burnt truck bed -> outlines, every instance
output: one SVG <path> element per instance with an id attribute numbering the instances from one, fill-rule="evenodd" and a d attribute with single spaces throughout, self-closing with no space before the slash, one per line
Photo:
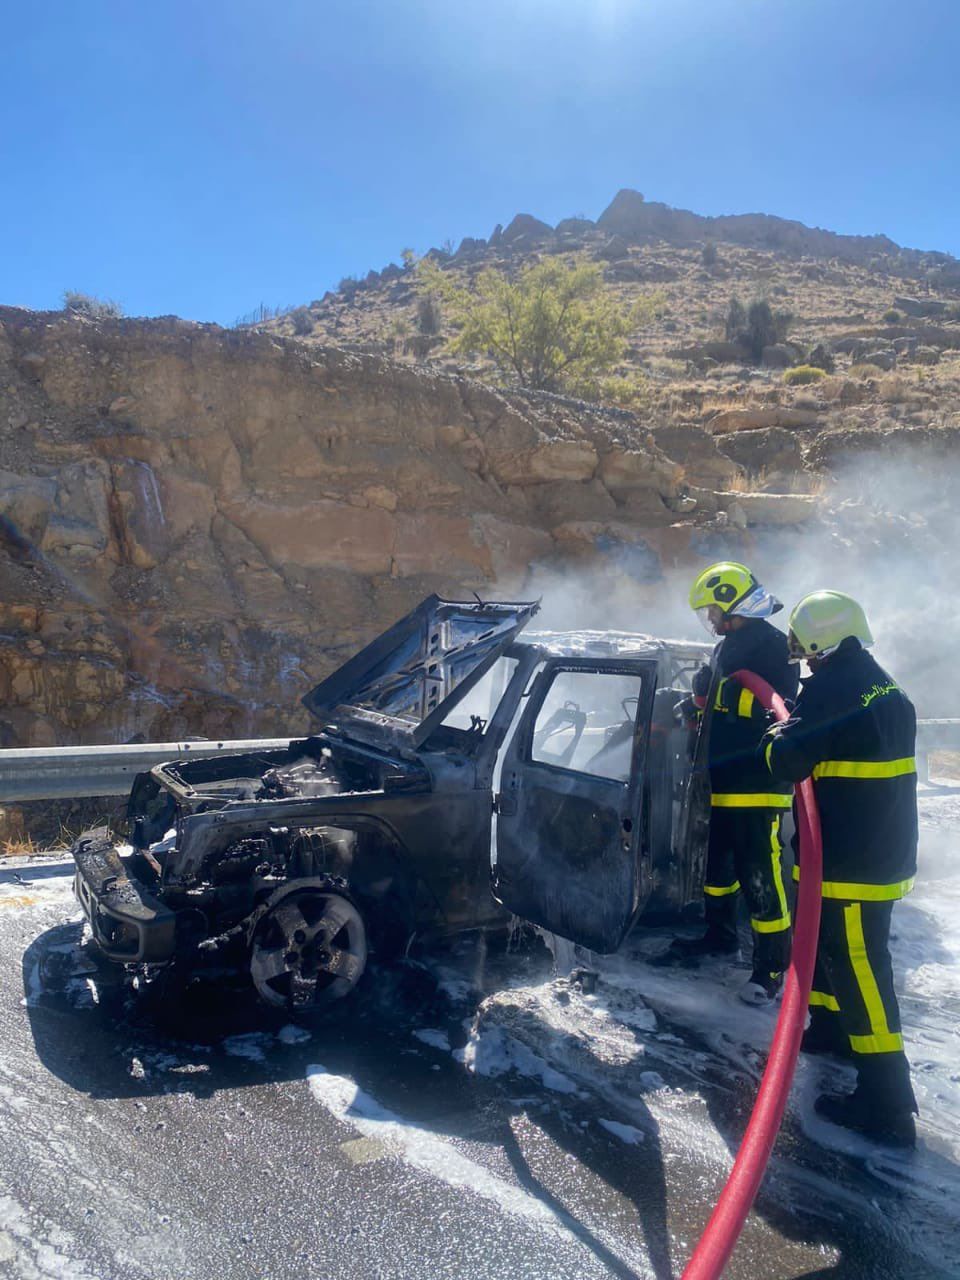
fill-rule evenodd
<path id="1" fill-rule="evenodd" d="M 708 796 L 689 736 L 673 714 L 707 652 L 706 646 L 623 633 L 544 634 L 518 638 L 539 607 L 533 602 L 448 602 L 432 596 L 303 699 L 318 721 L 317 732 L 280 750 L 166 763 L 135 779 L 128 806 L 132 851 L 123 854 L 108 831 L 86 833 L 74 846 L 77 894 L 100 952 L 118 965 L 157 964 L 228 949 L 247 968 L 262 999 L 301 1007 L 346 994 L 362 973 L 368 953 L 390 954 L 408 946 L 412 938 L 496 926 L 516 915 L 598 951 L 615 950 L 638 918 L 678 911 L 697 899 L 702 881 Z"/>

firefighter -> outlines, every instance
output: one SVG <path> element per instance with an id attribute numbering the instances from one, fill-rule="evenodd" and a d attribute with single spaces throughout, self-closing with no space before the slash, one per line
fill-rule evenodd
<path id="1" fill-rule="evenodd" d="M 701 572 L 691 588 L 690 603 L 710 632 L 720 637 L 710 666 L 703 667 L 694 678 L 693 689 L 698 706 L 711 697 L 708 759 L 711 785 L 711 817 L 704 893 L 706 929 L 700 938 L 674 940 L 665 960 L 738 953 L 737 906 L 741 891 L 746 899 L 753 929 L 753 972 L 739 994 L 747 1004 L 770 1004 L 779 994 L 790 952 L 790 917 L 782 878 L 780 829 L 783 811 L 791 807 L 791 786 L 772 782 L 757 749 L 768 723 L 767 713 L 752 694 L 729 676 L 743 668 L 762 676 L 784 698 L 794 698 L 798 684 L 797 668 L 790 663 L 786 636 L 766 620 L 783 607 L 741 563 L 720 562 Z"/>
<path id="2" fill-rule="evenodd" d="M 789 646 L 794 661 L 807 660 L 810 670 L 790 719 L 768 731 L 762 748 L 772 786 L 812 776 L 820 814 L 823 848 L 822 914 L 809 1024 L 801 1047 L 809 1053 L 843 1050 L 857 1067 L 857 1083 L 853 1094 L 820 1096 L 815 1109 L 827 1119 L 895 1146 L 914 1146 L 916 1102 L 905 1055 L 888 942 L 893 904 L 913 888 L 918 833 L 915 754 L 916 718 L 912 704 L 893 679 L 865 650 L 874 641 L 863 609 L 848 595 L 826 590 L 807 595 L 790 617 Z"/>

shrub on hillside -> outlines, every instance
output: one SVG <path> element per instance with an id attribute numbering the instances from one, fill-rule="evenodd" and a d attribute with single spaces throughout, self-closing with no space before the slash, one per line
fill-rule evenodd
<path id="1" fill-rule="evenodd" d="M 789 386 L 800 386 L 822 381 L 827 375 L 826 371 L 819 367 L 808 364 L 804 364 L 785 370 L 783 374 L 783 382 Z"/>
<path id="2" fill-rule="evenodd" d="M 773 311 L 766 299 L 754 299 L 747 308 L 746 342 L 755 361 L 760 361 L 764 348 L 778 344 L 784 341 L 793 318 L 791 313 L 786 311 Z"/>
<path id="3" fill-rule="evenodd" d="M 314 328 L 314 319 L 308 307 L 302 306 L 293 310 L 290 314 L 290 318 L 293 326 L 295 336 L 306 336 L 312 333 Z"/>
<path id="4" fill-rule="evenodd" d="M 439 297 L 434 293 L 422 293 L 418 300 L 416 317 L 418 330 L 421 335 L 428 337 L 433 337 L 439 335 L 442 325 L 442 312 Z"/>
<path id="5" fill-rule="evenodd" d="M 703 247 L 701 254 L 701 262 L 703 266 L 709 269 L 717 264 L 719 257 L 716 245 L 712 242 L 708 241 Z"/>
<path id="6" fill-rule="evenodd" d="M 903 320 L 903 316 L 901 312 L 891 307 L 883 313 L 882 318 L 885 323 L 892 324 L 900 324 Z"/>
<path id="7" fill-rule="evenodd" d="M 122 306 L 115 301 L 107 299 L 101 299 L 95 296 L 72 290 L 66 290 L 63 295 L 64 310 L 73 314 L 82 315 L 91 319 L 110 319 L 121 318 L 124 314 Z"/>
<path id="8" fill-rule="evenodd" d="M 881 377 L 884 372 L 879 366 L 868 362 L 852 365 L 849 371 L 851 377 L 862 379 L 875 378 Z"/>
<path id="9" fill-rule="evenodd" d="M 823 343 L 818 343 L 808 354 L 805 364 L 822 370 L 827 373 L 835 373 L 835 360 L 833 355 Z"/>
<path id="10" fill-rule="evenodd" d="M 748 348 L 753 360 L 758 363 L 762 360 L 763 348 L 783 343 L 793 319 L 792 313 L 784 310 L 774 311 L 765 298 L 755 298 L 745 307 L 737 297 L 730 297 L 725 325 L 725 336 L 727 341 L 736 342 Z"/>
<path id="11" fill-rule="evenodd" d="M 725 323 L 725 339 L 730 342 L 738 341 L 746 326 L 746 311 L 739 298 L 732 296 L 729 301 Z"/>
<path id="12" fill-rule="evenodd" d="M 525 266 L 514 277 L 492 267 L 482 271 L 469 284 L 425 259 L 417 267 L 420 296 L 441 298 L 457 331 L 447 346 L 452 353 L 490 357 L 502 374 L 524 387 L 596 397 L 602 380 L 615 369 L 625 354 L 627 336 L 640 324 L 660 312 L 662 295 L 650 295 L 632 308 L 625 307 L 605 283 L 601 267 L 595 263 L 570 263 L 551 258 Z"/>

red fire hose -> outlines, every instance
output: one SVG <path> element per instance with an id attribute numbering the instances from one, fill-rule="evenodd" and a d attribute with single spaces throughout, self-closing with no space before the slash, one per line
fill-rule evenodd
<path id="1" fill-rule="evenodd" d="M 763 1177 L 782 1120 L 796 1065 L 814 971 L 820 916 L 822 868 L 822 847 L 819 815 L 810 779 L 796 785 L 798 825 L 803 874 L 799 887 L 791 963 L 786 975 L 783 999 L 767 1063 L 750 1120 L 728 1180 L 685 1272 L 682 1280 L 718 1280 L 736 1244 Z M 739 670 L 730 677 L 752 692 L 780 722 L 789 717 L 785 705 L 768 683 L 750 671 Z"/>

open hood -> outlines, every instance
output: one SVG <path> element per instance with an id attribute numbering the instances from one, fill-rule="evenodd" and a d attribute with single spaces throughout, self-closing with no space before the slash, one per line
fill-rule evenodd
<path id="1" fill-rule="evenodd" d="M 367 743 L 419 746 L 506 649 L 540 607 L 538 602 L 451 602 L 432 596 L 338 669 L 301 700 L 308 710 L 326 725 L 334 726 Z"/>

